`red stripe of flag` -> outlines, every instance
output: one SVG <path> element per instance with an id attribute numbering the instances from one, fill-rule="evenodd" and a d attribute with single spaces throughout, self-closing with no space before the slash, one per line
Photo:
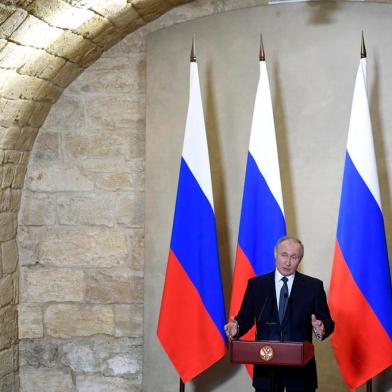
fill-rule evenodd
<path id="1" fill-rule="evenodd" d="M 221 358 L 226 353 L 226 345 L 215 325 L 205 308 L 198 292 L 187 275 L 182 266 L 172 251 L 170 251 L 166 275 L 165 286 L 162 298 L 158 329 L 158 337 L 167 354 L 184 382 L 189 381 Z M 203 336 L 203 341 L 208 342 L 208 347 L 200 343 L 200 336 Z M 175 324 L 171 320 L 176 320 Z"/>
<path id="2" fill-rule="evenodd" d="M 378 373 L 385 363 L 392 363 L 392 342 L 354 280 L 340 249 L 337 241 L 335 245 L 334 261 L 330 289 L 329 302 L 333 319 L 337 320 L 334 333 L 331 338 L 332 344 L 339 366 L 347 384 L 352 389 L 364 383 Z M 379 338 L 369 340 L 370 336 Z"/>

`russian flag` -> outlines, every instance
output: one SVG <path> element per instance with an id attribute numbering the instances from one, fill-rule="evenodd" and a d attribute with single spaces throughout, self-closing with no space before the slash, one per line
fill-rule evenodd
<path id="1" fill-rule="evenodd" d="M 261 45 L 260 68 L 260 75 L 256 94 L 246 169 L 239 232 L 234 272 L 230 312 L 231 317 L 236 316 L 240 308 L 247 285 L 248 280 L 254 276 L 273 271 L 275 267 L 274 247 L 278 239 L 286 234 L 286 227 L 284 213 L 276 139 L 271 97 L 264 52 Z M 255 328 L 253 328 L 242 338 L 251 340 L 255 340 Z M 252 374 L 252 366 L 247 366 L 248 372 Z"/>
<path id="2" fill-rule="evenodd" d="M 224 300 L 220 272 L 209 158 L 200 88 L 197 63 L 192 61 L 190 67 L 190 94 L 181 162 L 170 249 L 162 298 L 157 332 L 159 340 L 183 382 L 191 380 L 225 355 L 227 348 L 226 336 L 224 331 L 225 317 Z"/>
<path id="3" fill-rule="evenodd" d="M 329 302 L 331 313 L 336 325 L 334 333 L 331 338 L 334 351 L 342 376 L 350 389 L 355 389 L 388 367 L 392 365 L 392 291 L 386 240 L 379 188 L 369 108 L 366 87 L 366 59 L 364 54 L 358 68 L 353 98 L 344 171 L 336 240 L 329 295 Z"/>

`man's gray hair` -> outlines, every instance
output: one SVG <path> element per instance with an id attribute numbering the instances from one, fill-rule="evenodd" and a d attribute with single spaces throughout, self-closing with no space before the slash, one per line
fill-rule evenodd
<path id="1" fill-rule="evenodd" d="M 274 248 L 275 255 L 277 253 L 277 249 L 280 244 L 285 241 L 290 240 L 295 242 L 299 244 L 300 246 L 300 259 L 301 261 L 304 255 L 304 246 L 302 242 L 296 237 L 292 236 L 287 236 L 287 235 L 278 239 Z"/>

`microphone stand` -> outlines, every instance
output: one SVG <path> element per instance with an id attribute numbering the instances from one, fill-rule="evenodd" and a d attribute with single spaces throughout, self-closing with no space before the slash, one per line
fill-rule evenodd
<path id="1" fill-rule="evenodd" d="M 267 303 L 269 299 L 269 295 L 268 295 L 265 300 L 259 314 L 257 318 L 256 325 L 256 339 L 257 337 L 257 327 L 261 317 L 263 313 Z"/>

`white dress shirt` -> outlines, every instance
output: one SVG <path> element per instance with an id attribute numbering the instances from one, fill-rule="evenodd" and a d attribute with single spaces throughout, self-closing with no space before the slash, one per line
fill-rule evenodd
<path id="1" fill-rule="evenodd" d="M 276 296 L 277 306 L 279 309 L 279 303 L 280 291 L 283 285 L 283 281 L 281 280 L 283 276 L 276 268 L 275 273 L 275 286 Z M 295 275 L 295 273 L 286 277 L 288 278 L 287 284 L 288 286 L 289 298 L 290 296 L 292 287 Z M 316 338 L 320 341 L 322 340 L 322 337 L 320 333 L 314 328 L 313 327 L 313 331 Z"/>
<path id="2" fill-rule="evenodd" d="M 283 275 L 276 268 L 275 273 L 275 284 L 276 298 L 278 309 L 279 307 L 279 302 L 280 292 L 283 285 L 283 280 L 282 282 Z M 290 296 L 292 287 L 295 275 L 295 272 L 294 274 L 287 276 L 286 276 L 288 280 L 287 282 L 288 288 L 288 293 L 290 298 Z"/>

